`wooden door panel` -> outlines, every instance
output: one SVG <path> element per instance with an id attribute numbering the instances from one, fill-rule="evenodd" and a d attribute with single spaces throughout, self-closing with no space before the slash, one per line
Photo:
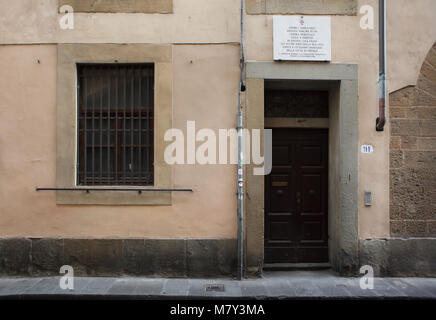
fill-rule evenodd
<path id="1" fill-rule="evenodd" d="M 265 245 L 268 247 L 282 247 L 284 246 L 289 247 L 295 245 L 293 236 L 292 235 L 297 232 L 296 227 L 297 227 L 296 218 L 294 214 L 288 212 L 286 213 L 269 213 L 267 218 L 268 222 L 265 229 Z"/>
<path id="2" fill-rule="evenodd" d="M 273 165 L 278 166 L 283 165 L 287 166 L 290 163 L 292 163 L 291 158 L 291 152 L 288 145 L 274 145 L 272 149 L 272 153 Z"/>
<path id="3" fill-rule="evenodd" d="M 323 165 L 323 153 L 322 146 L 318 144 L 314 145 L 304 144 L 305 145 L 301 145 L 301 155 L 300 159 L 302 168 L 303 167 L 311 167 L 315 166 L 320 167 Z"/>
<path id="4" fill-rule="evenodd" d="M 310 250 L 305 248 L 299 248 L 295 249 L 295 259 L 292 261 L 288 261 L 286 262 L 299 263 L 324 263 L 329 261 L 328 252 L 324 246 L 320 247 L 311 247 Z"/>
<path id="5" fill-rule="evenodd" d="M 271 203 L 269 212 L 273 213 L 282 212 L 292 212 L 290 195 L 291 193 L 291 175 L 279 174 L 271 174 L 271 186 L 269 189 L 269 196 L 271 200 Z"/>
<path id="6" fill-rule="evenodd" d="M 266 263 L 278 263 L 276 262 L 285 263 L 294 263 L 296 260 L 296 251 L 298 250 L 293 247 L 277 247 L 279 248 L 274 248 L 274 250 L 265 250 L 264 261 Z"/>
<path id="7" fill-rule="evenodd" d="M 290 244 L 292 242 L 290 236 L 291 229 L 290 227 L 291 219 L 290 214 L 277 214 L 275 215 L 270 215 L 269 232 L 270 236 L 269 241 L 270 244 L 281 244 L 286 243 Z"/>
<path id="8" fill-rule="evenodd" d="M 272 173 L 265 177 L 265 262 L 269 263 L 316 262 L 328 262 L 328 210 L 327 178 L 328 174 L 328 131 L 320 129 L 273 129 L 273 159 Z"/>
<path id="9" fill-rule="evenodd" d="M 302 242 L 310 243 L 317 242 L 323 242 L 323 225 L 322 221 L 316 220 L 313 221 L 307 220 L 302 222 Z"/>
<path id="10" fill-rule="evenodd" d="M 302 207 L 301 209 L 302 213 L 320 213 L 323 211 L 322 194 L 323 190 L 322 185 L 322 181 L 323 179 L 321 174 L 303 174 L 301 178 Z"/>

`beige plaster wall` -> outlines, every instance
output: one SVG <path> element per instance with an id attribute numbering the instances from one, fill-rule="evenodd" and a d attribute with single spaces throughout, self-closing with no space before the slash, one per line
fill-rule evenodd
<path id="1" fill-rule="evenodd" d="M 36 192 L 34 187 L 55 187 L 56 178 L 56 45 L 40 45 L 20 46 L 0 46 L 0 174 L 0 237 L 24 236 L 29 237 L 88 237 L 92 238 L 111 237 L 178 238 L 236 238 L 236 200 L 236 169 L 232 166 L 174 166 L 174 187 L 179 188 L 194 188 L 194 193 L 173 193 L 173 206 L 163 207 L 57 206 L 55 192 Z M 174 126 L 181 129 L 186 127 L 186 120 L 197 120 L 197 127 L 234 128 L 237 100 L 239 45 L 215 45 L 211 46 L 173 46 L 174 88 Z"/>
<path id="2" fill-rule="evenodd" d="M 388 81 L 387 85 L 390 93 L 409 85 L 415 85 L 417 81 L 422 64 L 428 52 L 436 40 L 436 29 L 435 25 L 436 9 L 436 1 L 432 0 L 396 0 L 394 1 L 387 1 L 387 9 L 389 13 L 387 17 L 388 22 L 387 29 L 387 51 L 388 57 L 387 62 L 388 72 L 387 77 Z"/>
<path id="3" fill-rule="evenodd" d="M 0 44 L 29 43 L 68 43 L 73 42 L 134 43 L 215 42 L 239 42 L 239 0 L 174 0 L 174 14 L 132 14 L 76 13 L 74 30 L 60 30 L 58 22 L 61 16 L 58 12 L 58 0 L 31 1 L 27 0 L 0 0 L 1 13 L 0 18 Z M 388 9 L 388 75 L 390 92 L 411 84 L 415 84 L 422 62 L 436 37 L 436 28 L 433 27 L 436 4 L 435 0 L 413 0 L 413 6 L 410 0 L 387 1 Z M 375 66 L 372 55 L 368 55 L 377 45 L 377 31 L 364 31 L 359 28 L 359 16 L 333 16 L 332 29 L 333 35 L 333 61 L 349 62 L 359 60 L 368 60 Z M 272 60 L 272 16 L 258 15 L 247 15 L 247 59 Z M 375 10 L 375 21 L 377 25 L 377 0 L 358 0 L 358 8 L 369 3 Z M 368 37 L 375 41 L 369 44 Z"/>
<path id="4" fill-rule="evenodd" d="M 374 146 L 375 152 L 370 155 L 360 154 L 359 163 L 359 238 L 380 238 L 389 236 L 389 124 L 384 132 L 375 132 L 375 120 L 378 114 L 378 0 L 359 0 L 359 10 L 362 5 L 370 5 L 374 8 L 375 18 L 375 30 L 362 30 L 359 25 L 362 15 L 354 16 L 332 16 L 332 63 L 359 63 L 359 144 L 370 144 Z M 418 73 L 426 54 L 436 38 L 436 31 L 431 20 L 436 12 L 436 2 L 429 0 L 419 0 L 411 2 L 406 0 L 388 1 L 388 87 L 390 91 L 401 86 L 416 83 Z M 273 61 L 272 16 L 258 15 L 247 15 L 247 22 L 247 59 L 251 61 Z M 363 203 L 363 196 L 364 190 L 371 190 L 373 194 L 373 206 L 365 207 Z"/>
<path id="5" fill-rule="evenodd" d="M 75 26 L 73 30 L 62 30 L 59 26 L 59 20 L 62 14 L 58 14 L 58 0 L 44 0 L 40 1 L 26 0 L 0 0 L 1 13 L 0 18 L 0 43 L 68 43 L 72 42 L 133 43 L 168 43 L 181 42 L 185 43 L 198 42 L 239 42 L 239 0 L 173 0 L 173 14 L 134 14 L 124 13 L 114 14 L 96 13 L 92 14 L 84 13 L 76 13 L 74 19 Z"/>
<path id="6" fill-rule="evenodd" d="M 175 167 L 174 174 L 176 187 L 192 187 L 197 190 L 193 195 L 175 194 L 173 198 L 174 207 L 154 208 L 55 207 L 55 194 L 37 194 L 32 189 L 37 185 L 54 185 L 56 63 L 54 46 L 0 46 L 0 64 L 2 72 L 0 79 L 0 161 L 0 235 L 62 236 L 231 237 L 235 236 L 236 224 L 235 167 Z M 32 1 L 26 0 L 0 0 L 0 44 L 75 43 L 210 43 L 239 41 L 239 0 L 174 0 L 174 14 L 75 14 L 75 30 L 61 30 L 58 25 L 57 0 Z M 358 27 L 361 16 L 332 16 L 332 63 L 359 63 L 359 120 L 360 144 L 372 144 L 376 151 L 370 155 L 360 155 L 359 164 L 359 238 L 389 237 L 389 124 L 385 132 L 377 133 L 374 128 L 378 110 L 378 59 L 377 0 L 359 0 L 358 5 L 372 5 L 375 10 L 376 30 L 362 30 Z M 186 120 L 197 120 L 197 127 L 234 127 L 238 72 L 239 46 L 189 46 L 174 46 L 174 122 L 176 127 L 184 127 Z M 422 63 L 436 36 L 433 19 L 436 11 L 436 0 L 394 0 L 388 2 L 388 92 L 415 83 Z M 258 15 L 246 15 L 246 43 L 248 60 L 272 61 L 272 16 Z M 363 207 L 363 190 L 372 190 L 374 206 Z M 38 57 L 43 61 L 40 65 L 35 62 Z"/>
<path id="7" fill-rule="evenodd" d="M 388 149 L 389 142 L 387 133 L 377 133 L 374 128 L 378 110 L 378 30 L 368 31 L 360 29 L 360 16 L 332 16 L 332 63 L 359 63 L 359 122 L 360 144 L 373 144 L 376 153 L 368 156 L 360 155 L 359 164 L 359 187 L 361 196 L 359 200 L 359 236 L 363 238 L 370 237 L 381 237 L 388 236 L 389 232 Z M 260 60 L 267 61 L 273 59 L 272 16 L 247 16 L 247 59 L 252 60 Z M 363 206 L 363 192 L 366 189 L 372 190 L 374 195 L 374 205 L 368 209 Z M 361 3 L 373 5 L 376 11 L 378 0 L 369 0 Z"/>

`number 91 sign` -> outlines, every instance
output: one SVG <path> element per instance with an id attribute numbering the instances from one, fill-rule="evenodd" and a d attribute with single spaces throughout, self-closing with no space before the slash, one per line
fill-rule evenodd
<path id="1" fill-rule="evenodd" d="M 372 145 L 362 145 L 361 148 L 361 153 L 365 154 L 369 154 L 373 153 L 374 149 Z"/>

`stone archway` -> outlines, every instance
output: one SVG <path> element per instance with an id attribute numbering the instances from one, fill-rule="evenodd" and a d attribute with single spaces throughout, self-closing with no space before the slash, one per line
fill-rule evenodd
<path id="1" fill-rule="evenodd" d="M 436 184 L 436 42 L 429 52 L 421 68 L 416 86 L 409 86 L 394 92 L 390 94 L 390 122 L 391 126 L 390 149 L 390 226 L 391 236 L 404 238 L 415 237 L 436 237 L 436 202 L 435 198 Z"/>
<path id="2" fill-rule="evenodd" d="M 429 52 L 422 66 L 416 85 L 403 88 L 390 94 L 390 225 L 390 231 L 391 237 L 387 239 L 360 240 L 359 254 L 361 265 L 370 265 L 374 267 L 375 274 L 379 276 L 415 276 L 434 277 L 436 273 L 436 214 L 435 206 L 436 176 L 436 42 Z"/>

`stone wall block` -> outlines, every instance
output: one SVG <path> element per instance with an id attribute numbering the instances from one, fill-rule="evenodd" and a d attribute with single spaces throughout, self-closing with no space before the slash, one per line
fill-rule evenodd
<path id="1" fill-rule="evenodd" d="M 436 68 L 429 63 L 430 62 L 425 61 L 422 66 L 422 67 L 420 71 L 420 76 L 423 77 L 427 78 L 430 82 L 432 82 L 436 83 Z"/>
<path id="2" fill-rule="evenodd" d="M 404 166 L 411 168 L 428 168 L 435 167 L 436 161 L 436 152 L 432 151 L 404 151 Z"/>
<path id="3" fill-rule="evenodd" d="M 50 275 L 54 273 L 59 273 L 61 268 L 64 264 L 64 243 L 63 239 L 34 239 L 32 242 L 32 275 Z"/>
<path id="4" fill-rule="evenodd" d="M 409 220 L 403 220 L 399 221 L 393 220 L 391 223 L 391 236 L 396 237 L 423 237 L 427 236 L 427 222 L 423 220 L 419 221 Z"/>
<path id="5" fill-rule="evenodd" d="M 436 105 L 436 97 L 433 95 L 421 89 L 418 89 L 417 87 L 413 102 L 413 105 L 422 106 L 432 106 Z"/>
<path id="6" fill-rule="evenodd" d="M 186 240 L 176 239 L 161 239 L 146 239 L 145 244 L 147 252 L 147 256 L 151 261 L 154 273 L 160 276 L 182 277 L 186 277 L 187 272 L 186 253 Z"/>
<path id="7" fill-rule="evenodd" d="M 390 111 L 390 115 L 391 119 L 403 119 L 407 117 L 407 108 L 401 107 L 391 107 L 389 111 Z"/>
<path id="8" fill-rule="evenodd" d="M 401 148 L 401 137 L 395 136 L 396 137 L 391 137 L 390 142 L 390 149 L 393 150 L 397 150 Z"/>
<path id="9" fill-rule="evenodd" d="M 418 120 L 398 119 L 394 119 L 392 120 L 391 121 L 391 134 L 395 136 L 418 136 L 420 133 L 420 121 Z"/>
<path id="10" fill-rule="evenodd" d="M 417 148 L 417 137 L 411 136 L 404 136 L 402 137 L 401 138 L 401 149 L 416 150 Z"/>
<path id="11" fill-rule="evenodd" d="M 390 92 L 389 99 L 389 103 L 390 107 L 399 106 L 410 106 L 412 103 L 414 99 L 415 90 L 415 86 L 409 86 L 404 88 L 391 93 Z"/>
<path id="12" fill-rule="evenodd" d="M 399 150 L 391 150 L 390 153 L 390 167 L 393 168 L 398 168 L 402 167 L 403 163 L 403 151 Z"/>
<path id="13" fill-rule="evenodd" d="M 152 275 L 154 270 L 153 269 L 153 260 L 149 251 L 147 250 L 144 239 L 124 239 L 122 246 L 122 269 L 124 274 L 137 275 Z"/>
<path id="14" fill-rule="evenodd" d="M 31 252 L 32 242 L 30 239 L 16 238 L 9 239 L 4 239 L 0 241 L 0 275 L 29 275 L 31 272 Z"/>
<path id="15" fill-rule="evenodd" d="M 419 124 L 420 128 L 420 136 L 427 137 L 432 137 L 436 136 L 436 121 L 432 120 L 421 120 Z"/>

